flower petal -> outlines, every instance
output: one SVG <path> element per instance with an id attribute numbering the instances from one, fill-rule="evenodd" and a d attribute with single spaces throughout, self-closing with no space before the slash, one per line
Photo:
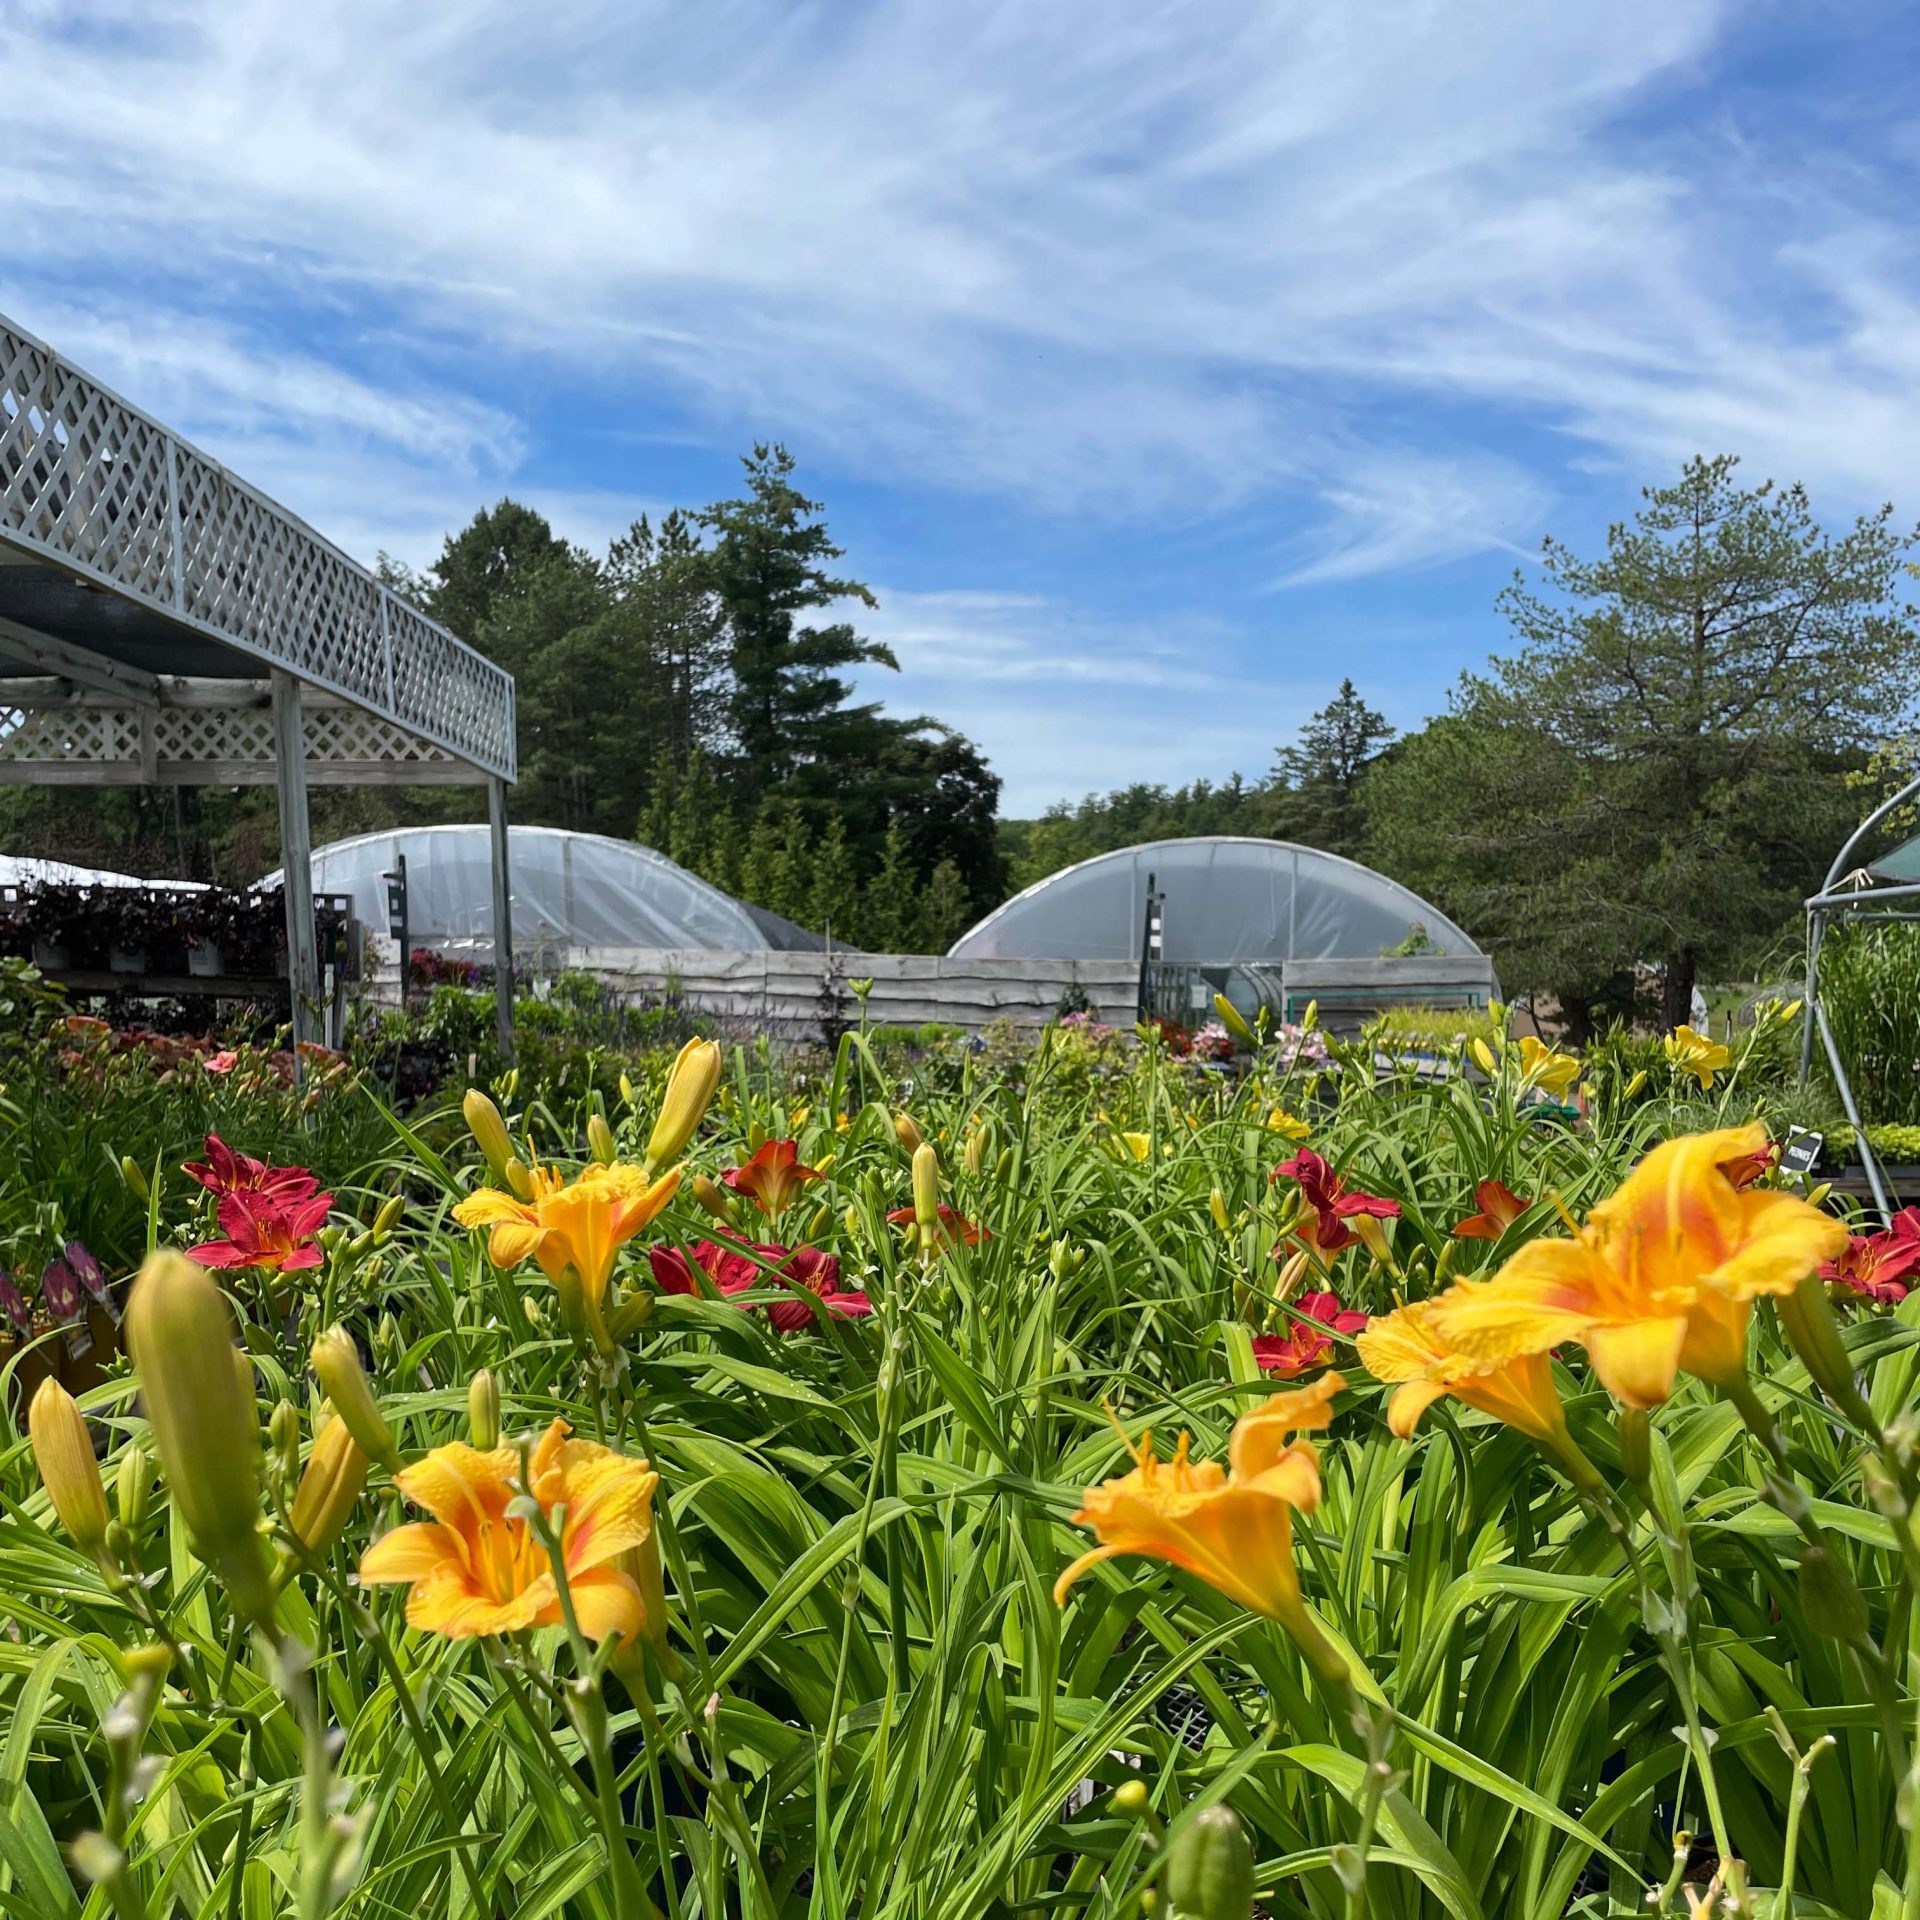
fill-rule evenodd
<path id="1" fill-rule="evenodd" d="M 1688 1330 L 1688 1319 L 1683 1315 L 1660 1318 L 1649 1318 L 1590 1328 L 1583 1338 L 1594 1370 L 1604 1385 L 1629 1406 L 1648 1409 L 1662 1404 L 1671 1396 Z"/>
<path id="2" fill-rule="evenodd" d="M 407 1523 L 390 1531 L 368 1548 L 359 1565 L 359 1579 L 364 1584 L 420 1581 L 449 1566 L 464 1570 L 467 1563 L 464 1543 L 453 1529 L 437 1523 Z"/>

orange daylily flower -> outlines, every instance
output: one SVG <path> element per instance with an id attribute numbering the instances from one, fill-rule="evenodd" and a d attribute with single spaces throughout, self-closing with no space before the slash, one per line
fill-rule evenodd
<path id="1" fill-rule="evenodd" d="M 1446 1334 L 1459 1349 L 1481 1360 L 1505 1364 L 1569 1341 L 1584 1345 L 1599 1379 L 1625 1404 L 1645 1409 L 1666 1401 L 1682 1369 L 1723 1387 L 1744 1384 L 1746 1331 L 1753 1301 L 1762 1295 L 1785 1295 L 1845 1245 L 1845 1227 L 1798 1197 L 1779 1191 L 1736 1187 L 1724 1168 L 1761 1150 L 1766 1129 L 1757 1124 L 1679 1138 L 1655 1148 L 1570 1239 L 1536 1239 L 1520 1249 L 1491 1279 L 1458 1289 L 1447 1299 Z"/>
<path id="2" fill-rule="evenodd" d="M 678 1168 L 650 1184 L 641 1168 L 620 1163 L 588 1167 L 570 1184 L 556 1169 L 533 1167 L 530 1201 L 496 1189 L 479 1189 L 454 1208 L 454 1217 L 465 1227 L 491 1226 L 488 1255 L 495 1266 L 508 1270 L 533 1257 L 556 1285 L 570 1272 L 578 1279 L 588 1302 L 597 1307 L 606 1292 L 617 1251 L 661 1213 L 679 1185 Z"/>
<path id="3" fill-rule="evenodd" d="M 1312 1444 L 1289 1436 L 1328 1425 L 1331 1403 L 1345 1381 L 1331 1372 L 1306 1389 L 1269 1399 L 1237 1422 L 1230 1437 L 1228 1463 L 1190 1461 L 1185 1434 L 1170 1461 L 1155 1456 L 1150 1432 L 1142 1438 L 1132 1471 L 1089 1489 L 1075 1521 L 1092 1526 L 1101 1543 L 1069 1564 L 1054 1585 L 1056 1604 L 1089 1567 L 1123 1554 L 1141 1554 L 1189 1570 L 1247 1608 L 1287 1622 L 1303 1617 L 1292 1546 L 1292 1514 L 1314 1510 L 1322 1494 L 1318 1455 Z"/>
<path id="4" fill-rule="evenodd" d="M 1445 1335 L 1448 1302 L 1467 1288 L 1461 1288 L 1433 1300 L 1406 1304 L 1390 1315 L 1375 1318 L 1355 1342 L 1359 1357 L 1374 1377 L 1396 1386 L 1388 1402 L 1388 1425 L 1397 1438 L 1408 1438 L 1428 1407 L 1448 1395 L 1515 1428 L 1563 1456 L 1570 1444 L 1564 1414 L 1546 1353 L 1530 1353 L 1504 1363 L 1479 1360 L 1456 1350 Z"/>
<path id="5" fill-rule="evenodd" d="M 1452 1237 L 1499 1240 L 1507 1229 L 1529 1209 L 1531 1202 L 1516 1195 L 1498 1179 L 1488 1179 L 1477 1183 L 1475 1196 L 1478 1212 L 1462 1220 L 1451 1229 Z"/>
<path id="6" fill-rule="evenodd" d="M 625 1457 L 592 1442 L 570 1438 L 567 1422 L 555 1419 L 526 1462 L 527 1486 L 521 1488 L 522 1456 L 511 1446 L 480 1452 L 460 1442 L 442 1446 L 399 1474 L 396 1483 L 409 1500 L 433 1513 L 433 1521 L 403 1525 L 376 1541 L 361 1560 L 361 1583 L 409 1583 L 406 1622 L 415 1629 L 459 1639 L 559 1624 L 564 1616 L 548 1552 L 524 1521 L 506 1510 L 524 1489 L 548 1512 L 565 1505 L 562 1556 L 574 1613 L 583 1634 L 596 1643 L 613 1634 L 637 1642 L 650 1628 L 640 1585 L 616 1562 L 643 1549 L 653 1534 L 652 1500 L 659 1480 L 646 1459 Z"/>
<path id="7" fill-rule="evenodd" d="M 800 1163 L 795 1139 L 768 1140 L 744 1165 L 722 1171 L 721 1180 L 729 1189 L 749 1195 L 768 1218 L 777 1221 L 805 1183 L 820 1177 L 819 1170 Z"/>

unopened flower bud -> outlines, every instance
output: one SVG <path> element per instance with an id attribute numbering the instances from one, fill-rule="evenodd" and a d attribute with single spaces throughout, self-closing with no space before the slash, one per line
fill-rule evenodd
<path id="1" fill-rule="evenodd" d="M 1628 1479 L 1637 1485 L 1645 1486 L 1651 1477 L 1652 1464 L 1650 1415 L 1646 1409 L 1629 1407 L 1622 1410 L 1619 1420 L 1619 1439 L 1622 1470 Z"/>
<path id="2" fill-rule="evenodd" d="M 1304 1011 L 1301 1024 L 1304 1031 L 1311 1031 L 1318 1027 L 1318 1006 L 1317 999 L 1309 1001 Z"/>
<path id="3" fill-rule="evenodd" d="M 470 1444 L 478 1451 L 490 1451 L 499 1444 L 501 1419 L 500 1396 L 497 1382 L 491 1371 L 483 1368 L 473 1374 L 468 1391 L 468 1419 Z"/>
<path id="4" fill-rule="evenodd" d="M 606 1328 L 609 1344 L 617 1348 L 634 1334 L 651 1318 L 656 1306 L 656 1296 L 642 1288 L 636 1288 L 607 1319 Z"/>
<path id="5" fill-rule="evenodd" d="M 369 1461 L 344 1420 L 337 1415 L 320 1427 L 290 1510 L 291 1529 L 313 1555 L 324 1558 L 343 1531 L 364 1486 Z"/>
<path id="6" fill-rule="evenodd" d="M 623 1071 L 618 1077 L 617 1085 L 623 1103 L 630 1108 L 636 1104 L 636 1091 L 630 1077 Z"/>
<path id="7" fill-rule="evenodd" d="M 1250 1920 L 1255 1890 L 1255 1873 L 1252 1849 L 1240 1820 L 1228 1806 L 1214 1805 L 1188 1818 L 1170 1844 L 1165 1890 L 1171 1907 L 1186 1920 Z"/>
<path id="8" fill-rule="evenodd" d="M 1623 1100 L 1632 1100 L 1644 1089 L 1648 1079 L 1647 1069 L 1639 1069 L 1631 1076 L 1623 1090 Z"/>
<path id="9" fill-rule="evenodd" d="M 1851 1640 L 1865 1633 L 1870 1625 L 1867 1605 L 1844 1558 L 1838 1551 L 1812 1544 L 1803 1551 L 1798 1576 L 1798 1594 L 1807 1622 L 1817 1633 L 1836 1639 Z"/>
<path id="10" fill-rule="evenodd" d="M 823 1202 L 815 1210 L 802 1229 L 800 1237 L 801 1244 L 814 1244 L 827 1230 L 833 1217 L 831 1205 Z"/>
<path id="11" fill-rule="evenodd" d="M 750 1120 L 747 1129 L 747 1144 L 750 1156 L 758 1152 L 766 1143 L 769 1136 L 763 1122 L 756 1116 Z"/>
<path id="12" fill-rule="evenodd" d="M 149 1506 L 152 1482 L 152 1462 L 144 1449 L 137 1445 L 130 1445 L 123 1452 L 116 1472 L 115 1487 L 116 1507 L 120 1523 L 136 1535 L 144 1522 Z"/>
<path id="13" fill-rule="evenodd" d="M 298 1412 L 289 1401 L 282 1399 L 276 1404 L 269 1419 L 268 1430 L 269 1443 L 274 1452 L 280 1456 L 284 1468 L 290 1473 L 298 1466 L 298 1453 L 300 1438 L 300 1426 Z"/>
<path id="14" fill-rule="evenodd" d="M 1056 1283 L 1064 1282 L 1071 1270 L 1069 1263 L 1070 1250 L 1069 1243 L 1062 1238 L 1052 1243 L 1049 1258 L 1049 1269 Z"/>
<path id="15" fill-rule="evenodd" d="M 903 1150 L 910 1155 L 916 1153 L 924 1139 L 919 1128 L 909 1114 L 902 1111 L 894 1114 L 892 1123 L 895 1136 Z"/>
<path id="16" fill-rule="evenodd" d="M 1829 1181 L 1818 1184 L 1809 1191 L 1807 1198 L 1809 1204 L 1816 1207 L 1822 1207 L 1830 1197 L 1833 1191 L 1833 1183 Z"/>
<path id="17" fill-rule="evenodd" d="M 984 1127 L 977 1127 L 967 1136 L 963 1155 L 969 1174 L 977 1179 L 983 1170 L 989 1143 L 988 1135 Z"/>
<path id="18" fill-rule="evenodd" d="M 35 1462 L 55 1512 L 73 1541 L 88 1553 L 100 1553 L 110 1523 L 105 1493 L 91 1438 L 75 1400 L 58 1382 L 48 1377 L 38 1386 L 28 1411 L 29 1434 Z"/>
<path id="19" fill-rule="evenodd" d="M 1012 1147 L 1004 1148 L 996 1162 L 994 1176 L 996 1184 L 1004 1186 L 1010 1177 L 1014 1160 L 1014 1152 Z"/>
<path id="20" fill-rule="evenodd" d="M 724 1190 L 706 1175 L 696 1175 L 690 1186 L 696 1202 L 714 1218 L 724 1224 L 732 1224 L 735 1217 L 733 1206 Z"/>
<path id="21" fill-rule="evenodd" d="M 644 1160 L 650 1169 L 676 1162 L 694 1136 L 719 1085 L 723 1056 L 718 1042 L 696 1039 L 686 1042 L 670 1071 L 660 1110 L 648 1141 Z"/>
<path id="22" fill-rule="evenodd" d="M 1114 1811 L 1128 1818 L 1139 1818 L 1150 1810 L 1151 1802 L 1150 1794 L 1144 1782 L 1138 1779 L 1129 1779 L 1113 1790 L 1111 1801 Z"/>
<path id="23" fill-rule="evenodd" d="M 1498 1060 L 1492 1049 L 1484 1038 L 1476 1037 L 1471 1043 L 1471 1052 L 1484 1073 L 1491 1077 L 1498 1073 Z"/>
<path id="24" fill-rule="evenodd" d="M 1823 1281 L 1811 1274 L 1800 1282 L 1793 1293 L 1777 1297 L 1779 1315 L 1794 1347 L 1815 1383 L 1837 1404 L 1849 1410 L 1860 1400 L 1850 1360 L 1841 1339 Z"/>
<path id="25" fill-rule="evenodd" d="M 1255 1035 L 1238 1009 L 1225 994 L 1216 992 L 1213 997 L 1213 1007 L 1218 1018 L 1232 1036 L 1242 1045 L 1250 1048 L 1256 1045 Z"/>
<path id="26" fill-rule="evenodd" d="M 939 1163 L 936 1148 L 923 1141 L 914 1148 L 912 1160 L 912 1191 L 915 1220 L 920 1232 L 923 1245 L 930 1246 L 939 1226 Z"/>
<path id="27" fill-rule="evenodd" d="M 395 1472 L 400 1462 L 393 1437 L 381 1413 L 352 1338 L 343 1327 L 336 1325 L 315 1339 L 310 1356 L 315 1374 L 332 1403 L 336 1414 L 368 1458 Z"/>
<path id="28" fill-rule="evenodd" d="M 610 1165 L 615 1161 L 617 1149 L 612 1129 L 603 1115 L 595 1111 L 588 1119 L 586 1132 L 590 1156 L 595 1163 L 603 1166 Z"/>
<path id="29" fill-rule="evenodd" d="M 850 1201 L 844 1209 L 842 1220 L 846 1232 L 850 1237 L 858 1234 L 861 1224 L 861 1217 L 858 1206 Z"/>
<path id="30" fill-rule="evenodd" d="M 1216 1226 L 1224 1233 L 1230 1230 L 1230 1216 L 1224 1191 L 1217 1186 L 1211 1189 L 1209 1197 L 1209 1211 Z"/>
<path id="31" fill-rule="evenodd" d="M 259 1536 L 260 1432 L 249 1367 L 234 1344 L 232 1317 L 218 1287 L 204 1270 L 176 1252 L 150 1254 L 132 1290 L 126 1313 L 126 1333 L 152 1436 L 174 1505 L 200 1558 L 221 1578 L 241 1615 L 258 1621 L 270 1611 L 271 1593 Z"/>
<path id="32" fill-rule="evenodd" d="M 383 1239 L 390 1234 L 398 1223 L 405 1206 L 405 1195 L 396 1194 L 389 1197 L 381 1206 L 375 1216 L 371 1229 L 377 1238 Z"/>
<path id="33" fill-rule="evenodd" d="M 118 1163 L 121 1175 L 132 1196 L 144 1206 L 150 1200 L 150 1184 L 147 1174 L 138 1161 L 131 1156 L 123 1156 Z"/>
<path id="34" fill-rule="evenodd" d="M 508 1166 L 517 1158 L 505 1122 L 496 1104 L 486 1093 L 477 1088 L 470 1088 L 462 1100 L 463 1115 L 496 1180 L 506 1179 Z"/>
<path id="35" fill-rule="evenodd" d="M 508 1189 L 520 1200 L 530 1203 L 534 1194 L 530 1171 L 523 1161 L 515 1158 L 506 1163 L 504 1175 Z"/>

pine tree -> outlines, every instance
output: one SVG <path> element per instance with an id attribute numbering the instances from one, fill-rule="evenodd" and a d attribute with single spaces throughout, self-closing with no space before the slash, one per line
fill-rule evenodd
<path id="1" fill-rule="evenodd" d="M 898 815 L 888 824 L 880 864 L 862 893 L 861 944 L 870 951 L 900 953 L 915 951 L 918 943 L 921 887 L 913 862 L 910 840 L 905 822 Z"/>
<path id="2" fill-rule="evenodd" d="M 809 928 L 831 938 L 836 945 L 858 945 L 859 894 L 858 879 L 842 819 L 837 812 L 830 816 L 814 847 L 807 913 L 803 921 Z"/>
<path id="3" fill-rule="evenodd" d="M 942 954 L 973 924 L 974 912 L 966 884 L 957 862 L 944 858 L 934 868 L 920 900 L 918 914 L 921 949 L 929 953 Z"/>

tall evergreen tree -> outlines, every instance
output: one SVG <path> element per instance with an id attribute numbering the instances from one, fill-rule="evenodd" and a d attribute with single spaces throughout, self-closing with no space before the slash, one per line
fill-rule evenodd
<path id="1" fill-rule="evenodd" d="M 1344 678 L 1334 698 L 1302 727 L 1295 743 L 1278 750 L 1269 789 L 1271 797 L 1270 830 L 1279 836 L 1352 857 L 1359 855 L 1365 836 L 1359 796 L 1363 775 L 1395 733 L 1381 714 L 1369 706 L 1349 677 Z"/>
<path id="2" fill-rule="evenodd" d="M 862 638 L 848 620 L 813 623 L 810 617 L 846 601 L 877 605 L 866 585 L 828 570 L 843 555 L 819 517 L 822 508 L 792 485 L 794 461 L 784 447 L 759 444 L 745 460 L 746 494 L 706 508 L 697 521 L 711 536 L 712 580 L 728 622 L 732 684 L 727 706 L 743 786 L 752 797 L 781 788 L 803 767 L 843 771 L 872 757 L 878 703 L 855 704 L 846 671 L 865 665 L 899 666 L 888 646 Z"/>
<path id="3" fill-rule="evenodd" d="M 842 819 L 836 814 L 829 817 L 812 850 L 807 909 L 799 918 L 810 928 L 832 939 L 836 945 L 859 945 L 859 892 L 857 871 Z"/>

